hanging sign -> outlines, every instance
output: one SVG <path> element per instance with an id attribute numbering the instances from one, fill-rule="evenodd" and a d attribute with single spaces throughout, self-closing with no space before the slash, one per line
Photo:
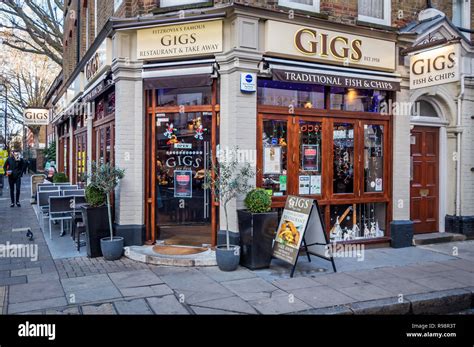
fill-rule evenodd
<path id="1" fill-rule="evenodd" d="M 437 85 L 459 81 L 460 77 L 459 69 L 460 51 L 459 44 L 458 44 L 441 47 L 415 54 L 410 57 L 410 89 L 415 89 Z"/>
<path id="2" fill-rule="evenodd" d="M 318 205 L 316 200 L 304 198 L 297 196 L 288 196 L 275 238 L 273 249 L 273 256 L 288 263 L 294 265 L 290 276 L 292 277 L 297 263 L 301 248 L 303 246 L 309 259 L 310 254 L 327 260 L 331 261 L 334 271 L 337 271 L 333 259 L 328 249 L 329 242 L 325 230 Z"/>
<path id="3" fill-rule="evenodd" d="M 192 170 L 174 170 L 174 198 L 192 198 Z"/>
<path id="4" fill-rule="evenodd" d="M 48 109 L 38 108 L 28 108 L 24 110 L 23 114 L 24 124 L 27 125 L 48 125 L 49 121 L 49 111 Z"/>

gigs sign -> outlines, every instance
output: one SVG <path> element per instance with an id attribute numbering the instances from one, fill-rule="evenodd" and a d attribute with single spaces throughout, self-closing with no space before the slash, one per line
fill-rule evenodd
<path id="1" fill-rule="evenodd" d="M 177 25 L 165 26 L 143 29 L 137 31 L 137 58 L 143 60 L 164 58 L 180 56 L 187 56 L 207 54 L 222 52 L 223 48 L 223 41 L 222 20 L 213 20 L 215 21 L 197 22 Z"/>
<path id="2" fill-rule="evenodd" d="M 459 44 L 452 45 L 441 47 L 415 54 L 410 57 L 410 89 L 415 89 L 453 82 L 459 81 L 460 77 L 459 72 L 459 65 L 460 53 Z"/>
<path id="3" fill-rule="evenodd" d="M 23 114 L 24 122 L 25 125 L 48 125 L 49 121 L 49 111 L 48 109 L 36 108 L 29 108 L 24 110 Z"/>
<path id="4" fill-rule="evenodd" d="M 101 72 L 108 66 L 111 64 L 111 41 L 107 37 L 100 45 L 96 51 L 93 55 L 87 62 L 84 71 L 87 84 L 92 81 Z"/>
<path id="5" fill-rule="evenodd" d="M 280 55 L 289 55 L 316 61 L 352 67 L 368 67 L 374 69 L 391 71 L 395 69 L 395 42 L 372 38 L 340 32 L 273 21 L 267 21 L 265 31 L 265 52 Z"/>

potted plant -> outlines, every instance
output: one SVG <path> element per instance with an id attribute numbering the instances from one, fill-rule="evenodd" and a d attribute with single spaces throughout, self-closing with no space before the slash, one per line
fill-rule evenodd
<path id="1" fill-rule="evenodd" d="M 113 231 L 112 218 L 110 198 L 120 179 L 124 178 L 124 170 L 119 169 L 112 166 L 108 163 L 98 166 L 94 161 L 92 164 L 92 173 L 88 177 L 90 181 L 89 186 L 91 186 L 99 192 L 105 194 L 108 220 L 108 230 L 111 236 L 101 238 L 100 243 L 102 254 L 106 260 L 117 260 L 122 256 L 124 244 L 124 238 L 116 236 L 114 238 Z"/>
<path id="2" fill-rule="evenodd" d="M 53 175 L 53 183 L 65 183 L 69 182 L 66 174 L 62 172 L 58 172 Z"/>
<path id="3" fill-rule="evenodd" d="M 81 207 L 82 211 L 83 221 L 85 227 L 87 240 L 86 247 L 88 257 L 98 257 L 102 256 L 100 245 L 100 239 L 107 236 L 109 232 L 106 201 L 107 201 L 106 196 L 101 190 L 92 185 L 88 185 L 85 190 L 85 199 L 87 204 Z"/>
<path id="4" fill-rule="evenodd" d="M 230 236 L 228 212 L 228 204 L 239 195 L 244 194 L 251 188 L 249 181 L 254 175 L 254 171 L 249 163 L 243 163 L 239 161 L 238 150 L 236 147 L 234 150 L 225 152 L 225 156 L 221 153 L 220 158 L 212 165 L 212 169 L 206 173 L 206 181 L 204 184 L 205 188 L 211 189 L 215 198 L 223 208 L 226 222 L 226 244 L 216 245 L 216 259 L 219 269 L 223 271 L 234 271 L 238 267 L 240 259 L 240 245 L 230 245 Z"/>
<path id="5" fill-rule="evenodd" d="M 254 269 L 268 268 L 271 262 L 274 236 L 278 226 L 278 212 L 271 212 L 271 196 L 263 189 L 257 188 L 250 191 L 247 195 L 244 201 L 246 210 L 237 210 L 240 236 L 241 254 L 241 265 L 253 270 Z"/>

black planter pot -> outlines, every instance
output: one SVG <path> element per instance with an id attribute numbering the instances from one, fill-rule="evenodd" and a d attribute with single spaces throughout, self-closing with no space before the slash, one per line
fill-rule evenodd
<path id="1" fill-rule="evenodd" d="M 124 238 L 122 237 L 113 237 L 113 240 L 109 237 L 105 237 L 100 240 L 100 243 L 103 256 L 105 260 L 107 260 L 112 261 L 117 260 L 121 257 L 123 253 L 124 243 Z"/>
<path id="2" fill-rule="evenodd" d="M 92 258 L 102 256 L 102 253 L 100 244 L 100 240 L 105 237 L 110 236 L 108 217 L 107 206 L 95 207 L 87 206 L 82 206 L 82 211 L 83 219 L 86 230 L 86 242 L 87 256 Z"/>
<path id="3" fill-rule="evenodd" d="M 217 245 L 216 248 L 216 259 L 218 267 L 222 271 L 232 271 L 236 270 L 239 264 L 240 256 L 240 247 L 235 245 L 230 245 L 228 250 L 226 245 Z"/>
<path id="4" fill-rule="evenodd" d="M 278 212 L 259 213 L 255 214 L 245 210 L 238 210 L 238 217 L 241 251 L 241 265 L 253 270 L 256 269 L 269 268 L 272 257 L 272 251 L 273 241 L 278 225 Z"/>

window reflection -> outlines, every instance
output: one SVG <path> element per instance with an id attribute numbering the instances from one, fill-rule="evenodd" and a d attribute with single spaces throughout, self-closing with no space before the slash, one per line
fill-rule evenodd
<path id="1" fill-rule="evenodd" d="M 364 127 L 364 192 L 383 192 L 383 135 L 384 129 L 383 125 L 370 125 L 366 124 Z"/>
<path id="2" fill-rule="evenodd" d="M 335 123 L 333 133 L 333 150 L 334 154 L 333 171 L 333 189 L 334 193 L 353 193 L 354 191 L 354 125 L 349 123 Z"/>
<path id="3" fill-rule="evenodd" d="M 263 132 L 262 136 L 263 146 L 263 188 L 270 190 L 274 196 L 281 196 L 286 194 L 287 186 L 287 145 L 288 141 L 287 134 L 287 124 L 286 120 L 263 120 Z"/>

